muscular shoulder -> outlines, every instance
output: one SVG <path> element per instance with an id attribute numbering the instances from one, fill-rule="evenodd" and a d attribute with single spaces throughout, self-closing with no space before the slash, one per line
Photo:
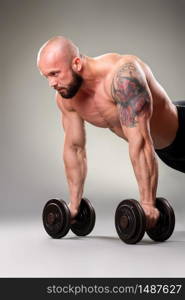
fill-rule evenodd
<path id="1" fill-rule="evenodd" d="M 107 90 L 107 92 L 110 92 L 109 87 L 110 89 L 110 85 L 120 73 L 130 74 L 130 72 L 137 69 L 147 80 L 148 76 L 148 67 L 146 63 L 144 62 L 137 56 L 129 54 L 125 55 L 117 55 L 111 54 L 113 62 L 111 70 L 108 75 L 107 78 L 106 84 Z"/>
<path id="2" fill-rule="evenodd" d="M 114 101 L 118 106 L 120 117 L 121 124 L 127 127 L 135 127 L 138 120 L 138 117 L 142 116 L 148 118 L 151 114 L 151 101 L 150 92 L 147 83 L 146 75 L 141 63 L 137 58 L 129 56 L 123 59 L 115 71 L 112 81 L 111 89 L 112 97 Z"/>
<path id="3" fill-rule="evenodd" d="M 132 55 L 123 55 L 122 57 L 116 65 L 114 69 L 114 71 L 112 75 L 111 87 L 112 95 L 114 94 L 113 91 L 115 88 L 119 90 L 121 89 L 123 93 L 125 87 L 126 89 L 128 82 L 130 87 L 135 84 L 135 89 L 136 87 L 136 82 L 138 87 L 147 84 L 147 66 L 141 59 L 136 56 Z"/>
<path id="4" fill-rule="evenodd" d="M 56 92 L 55 97 L 58 108 L 62 111 L 61 112 L 65 113 L 66 112 L 75 111 L 71 102 L 71 100 L 67 100 L 62 98 L 58 92 Z"/>
<path id="5" fill-rule="evenodd" d="M 134 70 L 132 69 L 136 69 L 140 71 L 141 72 L 145 73 L 145 72 L 147 68 L 147 64 L 143 61 L 137 56 L 133 55 L 122 55 L 119 60 L 116 64 L 114 70 L 114 74 L 115 74 L 121 70 L 125 71 L 124 72 L 128 71 L 129 72 Z"/>

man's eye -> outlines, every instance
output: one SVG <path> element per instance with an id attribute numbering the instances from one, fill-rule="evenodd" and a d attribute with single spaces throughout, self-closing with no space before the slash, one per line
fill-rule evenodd
<path id="1" fill-rule="evenodd" d="M 51 75 L 49 76 L 53 76 L 56 77 L 58 73 L 59 72 L 53 72 L 49 74 Z"/>

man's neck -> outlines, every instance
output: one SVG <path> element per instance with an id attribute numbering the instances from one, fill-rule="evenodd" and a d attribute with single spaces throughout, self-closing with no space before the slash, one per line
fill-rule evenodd
<path id="1" fill-rule="evenodd" d="M 82 76 L 84 81 L 83 80 L 82 90 L 84 90 L 84 92 L 89 93 L 91 94 L 95 92 L 97 85 L 101 82 L 105 75 L 106 71 L 103 67 L 102 63 L 100 63 L 100 61 L 95 58 L 84 56 L 83 59 L 83 67 L 80 75 Z"/>

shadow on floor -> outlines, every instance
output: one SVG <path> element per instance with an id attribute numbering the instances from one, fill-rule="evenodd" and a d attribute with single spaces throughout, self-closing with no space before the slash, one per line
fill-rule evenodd
<path id="1" fill-rule="evenodd" d="M 83 239 L 94 240 L 111 241 L 117 241 L 122 243 L 126 245 L 128 244 L 126 244 L 119 239 L 119 237 L 113 236 L 94 235 L 82 237 L 75 236 L 62 238 L 65 240 L 85 240 Z M 137 242 L 138 247 L 139 245 L 143 246 L 143 245 L 147 246 L 162 245 L 166 246 L 173 245 L 173 246 L 179 244 L 179 243 L 182 244 L 180 245 L 185 244 L 185 240 L 179 240 L 179 237 L 178 240 L 170 240 L 170 239 L 164 242 L 156 242 L 149 239 L 145 239 L 145 238 L 142 240 L 138 243 Z"/>

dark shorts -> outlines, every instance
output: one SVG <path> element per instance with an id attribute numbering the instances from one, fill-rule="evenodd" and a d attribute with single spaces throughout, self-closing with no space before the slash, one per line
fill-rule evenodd
<path id="1" fill-rule="evenodd" d="M 179 126 L 175 139 L 172 144 L 167 147 L 158 150 L 156 148 L 155 151 L 162 161 L 166 164 L 172 168 L 182 172 L 185 173 L 185 101 L 177 101 L 179 102 L 174 102 L 177 108 L 178 114 Z"/>

